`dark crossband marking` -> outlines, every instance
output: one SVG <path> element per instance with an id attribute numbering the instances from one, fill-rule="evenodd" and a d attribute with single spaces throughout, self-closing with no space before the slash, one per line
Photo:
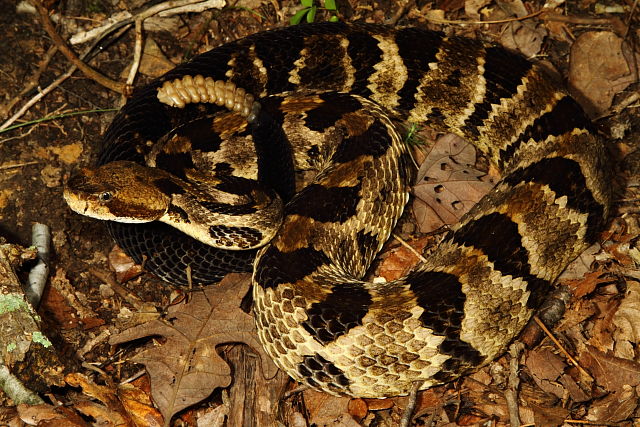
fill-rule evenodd
<path id="1" fill-rule="evenodd" d="M 544 158 L 524 168 L 518 169 L 505 178 L 505 182 L 513 186 L 523 182 L 533 182 L 547 186 L 555 193 L 557 198 L 567 196 L 567 207 L 587 215 L 585 239 L 587 243 L 592 244 L 596 241 L 597 232 L 603 225 L 603 206 L 595 200 L 592 193 L 587 185 L 586 180 L 579 163 L 572 159 L 561 157 Z"/>
<path id="2" fill-rule="evenodd" d="M 370 294 L 361 283 L 345 283 L 334 286 L 323 301 L 313 303 L 307 311 L 308 319 L 301 323 L 305 330 L 315 339 L 324 345 L 331 343 L 341 336 L 346 334 L 353 328 L 362 325 L 362 320 L 367 313 L 372 301 Z"/>
<path id="3" fill-rule="evenodd" d="M 360 185 L 349 187 L 332 187 L 328 188 L 318 184 L 311 184 L 293 198 L 285 208 L 285 214 L 290 215 L 295 214 L 311 218 L 316 221 L 326 223 L 336 222 L 343 223 L 354 216 L 356 213 L 356 208 L 360 200 Z"/>
<path id="4" fill-rule="evenodd" d="M 362 109 L 362 104 L 356 98 L 339 93 L 332 92 L 328 94 L 320 95 L 320 99 L 324 101 L 314 108 L 307 111 L 304 121 L 305 125 L 313 131 L 322 132 L 331 126 L 335 125 L 337 121 L 343 118 L 345 114 L 357 111 Z"/>
<path id="5" fill-rule="evenodd" d="M 297 82 L 303 87 L 315 86 L 318 84 L 317 77 L 320 74 L 326 77 L 326 87 L 341 88 L 349 79 L 349 71 L 345 63 L 345 55 L 346 55 L 344 38 L 340 36 L 330 35 L 314 35 L 305 40 L 304 55 L 297 62 L 299 69 L 293 71 L 290 80 Z M 320 50 L 325 51 L 326 48 L 327 55 L 323 56 L 317 56 L 310 53 Z"/>
<path id="6" fill-rule="evenodd" d="M 362 258 L 366 260 L 370 260 L 374 257 L 377 252 L 378 246 L 378 236 L 369 232 L 371 231 L 359 230 L 356 236 L 356 240 L 357 246 Z"/>
<path id="7" fill-rule="evenodd" d="M 432 64 L 433 69 L 425 70 L 423 77 L 418 88 L 417 100 L 415 106 L 411 113 L 413 121 L 422 122 L 432 116 L 437 119 L 441 114 L 444 118 L 435 122 L 445 121 L 448 126 L 453 126 L 469 114 L 474 99 L 483 99 L 485 85 L 478 71 L 479 66 L 483 59 L 483 46 L 482 42 L 455 38 L 443 39 L 436 56 L 436 63 Z M 450 86 L 455 79 L 460 83 L 456 86 Z M 464 128 L 459 130 L 464 132 Z"/>
<path id="8" fill-rule="evenodd" d="M 185 210 L 180 207 L 173 204 L 171 204 L 166 214 L 170 217 L 180 218 L 181 221 L 185 223 L 191 223 L 191 221 L 188 214 Z"/>
<path id="9" fill-rule="evenodd" d="M 377 118 L 368 128 L 365 132 L 359 135 L 354 135 L 344 139 L 336 149 L 331 159 L 334 163 L 347 163 L 361 156 L 370 156 L 378 158 L 386 153 L 393 143 L 393 139 L 389 132 L 389 128 Z"/>
<path id="10" fill-rule="evenodd" d="M 213 225 L 209 227 L 209 235 L 215 240 L 229 247 L 236 245 L 240 245 L 240 241 L 246 241 L 245 247 L 250 247 L 256 245 L 263 237 L 261 232 L 251 227 L 218 225 Z"/>
<path id="11" fill-rule="evenodd" d="M 219 150 L 222 142 L 220 135 L 216 132 L 213 131 L 214 121 L 209 117 L 204 118 L 192 121 L 187 124 L 180 127 L 173 132 L 172 139 L 179 141 L 189 142 L 192 150 L 198 150 L 204 152 L 213 152 Z M 189 152 L 189 150 L 184 150 L 185 152 Z"/>
<path id="12" fill-rule="evenodd" d="M 268 94 L 294 90 L 295 86 L 289 81 L 289 74 L 295 67 L 295 63 L 300 57 L 301 52 L 304 47 L 304 39 L 301 37 L 292 37 L 285 40 L 262 39 L 264 38 L 256 39 L 254 43 L 255 49 L 255 54 L 260 60 L 267 73 L 267 81 L 266 90 Z"/>
<path id="13" fill-rule="evenodd" d="M 418 87 L 423 76 L 430 68 L 429 64 L 437 61 L 436 56 L 443 38 L 443 33 L 428 33 L 428 36 L 422 31 L 412 28 L 405 28 L 399 30 L 396 34 L 395 39 L 401 57 L 407 70 L 407 78 L 402 89 L 398 93 L 399 98 L 398 105 L 399 110 L 409 111 L 414 108 L 416 101 L 415 95 Z"/>
<path id="14" fill-rule="evenodd" d="M 469 343 L 462 341 L 460 337 L 464 315 L 464 306 L 466 298 L 462 290 L 462 285 L 456 276 L 447 273 L 428 271 L 414 271 L 407 276 L 406 280 L 417 299 L 417 304 L 424 309 L 424 313 L 420 316 L 420 320 L 426 328 L 430 329 L 434 335 L 446 337 L 437 350 L 452 357 L 443 364 L 441 371 L 437 374 L 438 380 L 449 381 L 458 376 L 461 370 L 470 369 L 484 362 L 484 357 Z"/>
<path id="15" fill-rule="evenodd" d="M 243 205 L 229 205 L 227 204 L 208 201 L 199 201 L 198 203 L 203 207 L 212 213 L 216 213 L 232 215 L 246 215 L 253 214 L 257 212 L 257 207 L 249 204 Z"/>
<path id="16" fill-rule="evenodd" d="M 304 356 L 303 361 L 298 366 L 298 373 L 311 386 L 316 387 L 322 384 L 326 384 L 333 392 L 342 393 L 348 392 L 350 383 L 343 371 L 321 356 L 317 354 L 313 356 Z"/>
<path id="17" fill-rule="evenodd" d="M 164 170 L 181 179 L 186 179 L 185 170 L 194 168 L 193 157 L 188 153 L 168 154 L 161 152 L 156 155 L 154 163 L 157 168 Z"/>
<path id="18" fill-rule="evenodd" d="M 500 159 L 503 163 L 507 163 L 512 156 L 518 150 L 522 144 L 532 140 L 541 143 L 548 140 L 551 136 L 555 137 L 569 133 L 576 129 L 584 129 L 591 133 L 595 132 L 594 131 L 593 125 L 581 108 L 571 97 L 565 96 L 554 105 L 551 111 L 547 112 L 540 116 L 522 132 L 516 141 L 505 149 L 500 151 Z"/>
<path id="19" fill-rule="evenodd" d="M 272 288 L 284 283 L 294 283 L 302 279 L 315 271 L 321 265 L 329 264 L 329 260 L 325 254 L 312 248 L 303 248 L 284 253 L 279 250 L 274 246 L 268 246 L 255 269 L 256 273 L 254 280 L 263 288 Z"/>
<path id="20" fill-rule="evenodd" d="M 494 269 L 499 271 L 505 276 L 509 275 L 514 278 L 521 278 L 527 282 L 527 289 L 530 293 L 526 307 L 535 308 L 551 285 L 548 281 L 540 278 L 532 274 L 529 262 L 529 253 L 523 245 L 521 236 L 518 230 L 518 226 L 506 215 L 499 213 L 491 213 L 474 221 L 467 223 L 450 236 L 455 243 L 469 247 L 473 247 L 482 251 L 494 265 Z"/>
<path id="21" fill-rule="evenodd" d="M 161 178 L 153 181 L 153 183 L 157 189 L 161 191 L 164 195 L 171 196 L 177 194 L 184 194 L 186 191 L 183 186 L 177 184 L 174 180 L 167 178 Z"/>
<path id="22" fill-rule="evenodd" d="M 383 52 L 378 46 L 378 41 L 371 35 L 363 31 L 354 31 L 347 35 L 348 43 L 347 52 L 351 61 L 351 66 L 355 69 L 354 78 L 354 82 L 351 88 L 351 92 L 366 97 L 371 95 L 371 90 L 367 87 L 369 83 L 369 77 L 376 72 L 374 66 L 380 62 Z"/>
<path id="23" fill-rule="evenodd" d="M 472 135 L 477 137 L 480 133 L 480 128 L 483 124 L 484 120 L 488 118 L 494 104 L 500 104 L 500 99 L 510 98 L 517 93 L 517 88 L 521 83 L 533 65 L 521 56 L 509 53 L 503 49 L 494 47 L 490 47 L 485 50 L 484 63 L 484 76 L 486 87 L 485 96 L 484 100 L 480 103 L 475 104 L 474 111 L 466 120 L 464 126 L 465 131 Z"/>

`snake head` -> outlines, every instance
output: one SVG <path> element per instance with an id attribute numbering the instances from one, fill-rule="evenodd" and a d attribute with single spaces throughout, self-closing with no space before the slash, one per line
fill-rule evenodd
<path id="1" fill-rule="evenodd" d="M 64 199 L 72 210 L 83 215 L 102 220 L 108 220 L 126 223 L 143 223 L 157 220 L 167 212 L 171 198 L 159 189 L 154 183 L 163 172 L 128 161 L 117 161 L 92 169 L 83 168 L 68 180 L 64 189 Z"/>

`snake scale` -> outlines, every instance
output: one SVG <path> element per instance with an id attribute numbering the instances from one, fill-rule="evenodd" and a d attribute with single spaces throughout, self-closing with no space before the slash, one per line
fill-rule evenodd
<path id="1" fill-rule="evenodd" d="M 261 342 L 277 364 L 296 380 L 333 394 L 366 397 L 394 396 L 408 393 L 413 382 L 422 381 L 421 389 L 453 380 L 493 360 L 517 336 L 565 266 L 595 240 L 608 215 L 610 204 L 610 160 L 592 125 L 576 102 L 536 64 L 493 44 L 422 29 L 361 24 L 321 23 L 267 31 L 227 44 L 196 57 L 136 92 L 113 121 L 105 136 L 100 165 L 123 160 L 145 164 L 156 145 L 155 166 L 183 176 L 195 153 L 214 154 L 213 170 L 232 176 L 239 166 L 215 157 L 223 151 L 230 155 L 247 149 L 253 154 L 252 175 L 261 185 L 273 186 L 286 203 L 282 223 L 269 243 L 256 251 L 233 251 L 211 248 L 164 224 L 109 224 L 109 230 L 123 248 L 152 271 L 172 283 L 184 283 L 187 265 L 196 284 L 210 282 L 229 270 L 253 270 L 254 312 Z M 412 173 L 397 122 L 422 123 L 466 137 L 502 172 L 503 179 L 426 255 L 426 259 L 403 278 L 389 283 L 370 283 L 361 279 L 389 235 L 408 199 Z M 187 102 L 184 108 L 175 108 L 156 98 L 163 83 L 199 75 L 229 83 L 255 97 L 262 109 L 254 125 L 214 103 Z M 293 195 L 294 169 L 310 166 L 321 170 L 309 185 Z M 225 189 L 248 200 L 253 193 L 235 182 Z M 210 133 L 224 121 L 236 123 L 227 137 Z M 68 186 L 92 188 L 88 171 Z M 178 191 L 163 179 L 160 190 L 167 195 Z M 253 213 L 252 206 L 238 210 Z"/>

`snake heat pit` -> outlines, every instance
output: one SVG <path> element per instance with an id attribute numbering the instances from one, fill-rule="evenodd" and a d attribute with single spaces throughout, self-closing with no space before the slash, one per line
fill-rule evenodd
<path id="1" fill-rule="evenodd" d="M 606 220 L 610 207 L 609 159 L 583 109 L 538 66 L 496 45 L 422 29 L 325 22 L 264 32 L 225 45 L 198 56 L 136 92 L 118 114 L 105 135 L 99 169 L 83 171 L 69 180 L 64 196 L 75 211 L 109 221 L 109 230 L 120 246 L 136 260 L 170 283 L 186 283 L 188 269 L 194 283 L 210 283 L 229 271 L 253 271 L 254 312 L 261 342 L 276 364 L 296 380 L 334 394 L 365 397 L 406 395 L 414 381 L 423 381 L 422 389 L 449 381 L 495 359 L 518 334 L 563 268 L 593 241 Z M 422 123 L 461 135 L 474 144 L 502 171 L 503 179 L 452 229 L 422 263 L 402 279 L 385 284 L 361 281 L 401 214 L 409 196 L 412 172 L 398 122 Z M 318 170 L 312 182 L 296 193 L 296 170 Z"/>

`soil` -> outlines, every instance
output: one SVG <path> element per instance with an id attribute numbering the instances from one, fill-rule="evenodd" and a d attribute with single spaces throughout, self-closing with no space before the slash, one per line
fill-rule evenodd
<path id="1" fill-rule="evenodd" d="M 98 326 L 109 323 L 118 316 L 121 304 L 101 292 L 102 281 L 90 269 L 110 274 L 108 256 L 114 245 L 100 222 L 75 214 L 68 209 L 62 198 L 63 183 L 77 168 L 93 164 L 97 158 L 101 136 L 114 116 L 114 111 L 82 114 L 33 124 L 0 134 L 0 236 L 10 242 L 26 246 L 31 245 L 31 227 L 36 222 L 48 225 L 51 231 L 53 247 L 51 274 L 68 280 L 79 299 L 93 314 L 70 325 L 67 317 L 60 315 L 58 306 L 50 302 L 51 295 L 45 294 L 39 313 L 45 322 L 44 332 L 51 335 L 55 346 L 68 355 L 69 365 L 79 365 L 81 360 L 71 356 L 94 335 Z M 0 0 L 0 33 L 3 37 L 0 46 L 0 118 L 6 119 L 18 110 L 22 104 L 69 69 L 70 63 L 58 52 L 40 74 L 37 68 L 52 44 L 35 12 L 17 12 L 15 1 Z M 205 51 L 225 42 L 265 29 L 286 25 L 295 1 L 256 3 L 249 8 L 239 7 L 182 16 L 172 21 L 173 31 L 147 31 L 144 36 L 153 38 L 171 61 L 178 63 L 199 52 Z M 103 87 L 77 71 L 54 91 L 31 107 L 20 120 L 29 121 L 66 112 L 117 108 L 122 102 L 121 96 Z M 109 16 L 118 9 L 108 0 L 77 2 L 63 0 L 54 7 L 76 25 L 77 29 L 66 23 L 57 26 L 57 32 L 67 37 L 89 23 Z M 132 60 L 134 40 L 131 31 L 107 44 L 89 64 L 114 80 L 124 81 L 123 73 Z M 396 15 L 399 7 L 393 2 L 364 1 L 344 4 L 340 10 L 345 21 L 355 16 L 373 23 Z M 150 275 L 144 274 L 126 284 L 128 289 L 143 300 L 162 306 L 167 305 L 172 291 Z M 624 112 L 618 116 L 597 122 L 606 135 L 615 124 L 623 123 L 630 129 L 626 141 L 639 141 L 640 120 L 632 113 Z M 552 52 L 558 70 L 566 70 L 568 43 L 551 42 L 546 51 Z M 109 357 L 109 346 L 103 343 L 84 356 L 86 360 L 102 361 Z M 629 156 L 620 168 L 637 173 L 637 156 Z M 491 38 L 475 28 L 456 28 L 457 32 Z M 453 19 L 464 11 L 459 5 L 449 8 Z M 139 74 L 135 84 L 142 85 L 152 77 Z M 21 93 L 37 75 L 37 88 Z M 9 112 L 5 107 L 17 96 L 19 100 Z M 416 22 L 405 17 L 399 23 L 409 25 Z M 133 9 L 143 6 L 143 2 L 129 2 Z M 73 47 L 79 53 L 85 46 Z"/>

